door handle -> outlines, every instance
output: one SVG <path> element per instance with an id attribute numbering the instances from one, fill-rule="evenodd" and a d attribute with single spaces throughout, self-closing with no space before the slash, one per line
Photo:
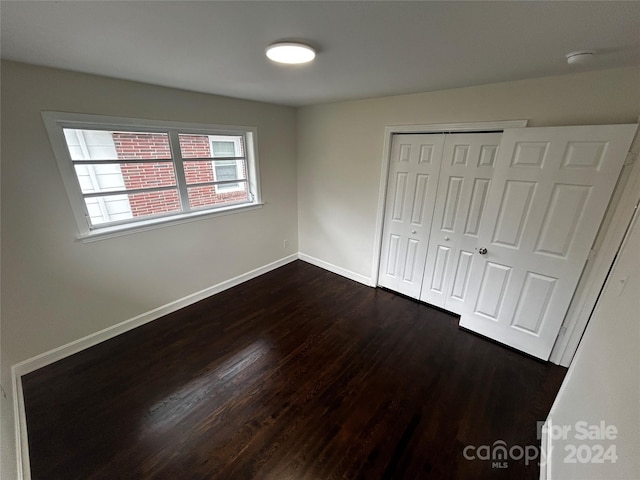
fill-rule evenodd
<path id="1" fill-rule="evenodd" d="M 476 248 L 476 249 L 480 255 L 484 255 L 488 253 L 488 252 L 487 248 L 483 247 L 479 248 Z"/>
<path id="2" fill-rule="evenodd" d="M 413 234 L 416 234 L 417 233 L 416 230 L 411 230 L 412 235 Z"/>

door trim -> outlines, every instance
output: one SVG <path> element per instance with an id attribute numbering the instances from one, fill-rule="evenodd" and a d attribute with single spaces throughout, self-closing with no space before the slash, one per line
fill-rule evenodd
<path id="1" fill-rule="evenodd" d="M 474 132 L 500 132 L 507 128 L 523 128 L 527 126 L 529 120 L 509 120 L 505 121 L 458 123 L 424 124 L 412 125 L 392 125 L 385 127 L 378 200 L 374 238 L 374 247 L 371 278 L 371 286 L 378 286 L 378 280 L 382 242 L 382 231 L 383 227 L 385 203 L 391 152 L 392 138 L 394 134 L 417 134 L 432 133 L 436 134 Z"/>
<path id="2" fill-rule="evenodd" d="M 620 249 L 629 224 L 633 217 L 640 199 L 640 131 L 637 131 L 630 148 L 632 163 L 624 165 L 618 180 L 618 184 L 614 190 L 608 207 L 595 240 L 595 245 L 599 247 L 587 261 L 593 265 L 587 271 L 588 263 L 585 267 L 582 278 L 578 282 L 575 294 L 569 306 L 560 334 L 556 340 L 549 359 L 552 363 L 568 367 L 572 360 L 607 279 L 611 267 Z"/>

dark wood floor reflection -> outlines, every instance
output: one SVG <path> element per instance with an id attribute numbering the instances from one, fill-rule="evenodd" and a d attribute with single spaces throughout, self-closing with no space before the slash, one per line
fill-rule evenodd
<path id="1" fill-rule="evenodd" d="M 537 445 L 536 422 L 545 419 L 566 370 L 540 362 L 458 329 L 455 317 L 385 291 L 366 287 L 298 261 L 23 377 L 33 480 L 88 479 L 428 479 L 538 478 L 538 461 L 508 460 L 507 468 L 492 468 L 491 460 L 466 460 L 465 446 L 478 447 L 504 441 L 508 447 Z"/>

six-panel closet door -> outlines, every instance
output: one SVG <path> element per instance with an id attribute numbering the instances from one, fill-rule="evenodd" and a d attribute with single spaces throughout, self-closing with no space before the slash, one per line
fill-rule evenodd
<path id="1" fill-rule="evenodd" d="M 435 205 L 420 300 L 459 313 L 460 303 L 465 300 L 469 279 L 474 261 L 479 261 L 474 253 L 477 243 L 480 224 L 482 219 L 502 133 L 463 133 L 445 135 L 442 163 L 438 184 L 438 192 Z"/>
<path id="2" fill-rule="evenodd" d="M 418 298 L 421 288 L 428 242 L 436 198 L 437 185 L 445 136 L 441 134 L 393 135 L 388 181 L 378 284 L 385 287 L 414 298 Z"/>
<path id="3" fill-rule="evenodd" d="M 461 314 L 461 326 L 542 359 L 548 359 L 606 210 L 636 129 L 638 125 L 604 125 L 600 126 L 582 126 L 506 129 L 502 136 L 482 221 L 480 226 L 465 298 L 456 312 Z"/>
<path id="4" fill-rule="evenodd" d="M 472 134 L 394 135 L 393 140 L 385 210 L 379 280 L 380 285 L 460 314 L 460 326 L 543 359 L 548 359 L 613 191 L 637 125 L 594 126 L 507 129 L 502 133 Z"/>

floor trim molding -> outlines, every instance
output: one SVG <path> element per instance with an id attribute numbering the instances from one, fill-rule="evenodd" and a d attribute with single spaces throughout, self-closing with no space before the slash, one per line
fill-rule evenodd
<path id="1" fill-rule="evenodd" d="M 38 355 L 13 365 L 11 369 L 14 410 L 17 469 L 18 480 L 31 480 L 25 411 L 23 397 L 21 377 L 38 369 L 98 344 L 192 304 L 228 289 L 292 262 L 300 258 L 296 253 L 227 280 L 176 300 L 147 312 Z"/>
<path id="2" fill-rule="evenodd" d="M 14 365 L 16 374 L 21 376 L 109 339 L 157 319 L 161 317 L 247 281 L 296 260 L 299 255 L 293 254 L 225 281 L 191 294 L 122 322 L 86 336 L 26 360 Z"/>
<path id="3" fill-rule="evenodd" d="M 21 375 L 16 374 L 16 364 L 11 369 L 12 395 L 14 415 L 14 422 L 15 444 L 17 461 L 16 470 L 17 480 L 31 480 L 31 479 L 26 420 Z"/>
<path id="4" fill-rule="evenodd" d="M 325 261 L 301 252 L 297 255 L 299 259 L 306 262 L 347 278 L 365 285 L 375 287 L 376 285 L 372 282 L 371 278 L 351 271 Z"/>

